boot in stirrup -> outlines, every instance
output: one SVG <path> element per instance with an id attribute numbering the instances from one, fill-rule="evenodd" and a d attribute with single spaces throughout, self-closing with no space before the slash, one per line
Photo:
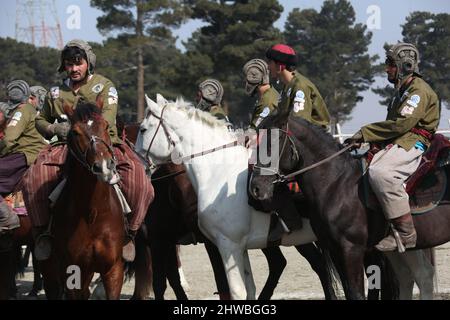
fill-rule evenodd
<path id="1" fill-rule="evenodd" d="M 412 217 L 410 213 L 391 220 L 394 230 L 385 238 L 378 243 L 375 247 L 379 250 L 384 252 L 387 251 L 393 251 L 397 249 L 401 252 L 405 249 L 412 248 L 416 246 L 417 234 L 414 226 Z M 396 242 L 400 241 L 404 248 L 403 248 Z M 394 237 L 396 232 L 398 234 L 398 238 Z"/>

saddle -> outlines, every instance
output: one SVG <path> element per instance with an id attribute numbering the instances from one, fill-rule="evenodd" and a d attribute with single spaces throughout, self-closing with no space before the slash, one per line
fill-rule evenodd
<path id="1" fill-rule="evenodd" d="M 445 168 L 450 162 L 450 142 L 446 137 L 441 134 L 435 134 L 431 141 L 431 145 L 423 155 L 420 163 L 417 169 L 405 182 L 405 189 L 410 197 L 410 205 L 412 214 L 422 214 L 436 207 L 442 199 L 445 194 L 447 183 L 447 176 Z M 378 201 L 370 189 L 367 179 L 367 175 L 364 175 L 364 189 L 366 206 L 374 209 L 379 207 Z M 363 169 L 368 167 L 374 155 L 381 150 L 380 146 L 373 144 L 367 153 L 361 158 Z"/>

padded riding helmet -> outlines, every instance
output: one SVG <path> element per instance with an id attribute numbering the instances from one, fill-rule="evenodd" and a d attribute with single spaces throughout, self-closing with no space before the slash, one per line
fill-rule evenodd
<path id="1" fill-rule="evenodd" d="M 201 98 L 199 102 L 197 107 L 203 110 L 207 109 L 214 105 L 220 105 L 222 100 L 224 91 L 223 87 L 219 81 L 215 79 L 208 79 L 199 84 L 198 90 L 199 90 L 201 94 Z"/>
<path id="2" fill-rule="evenodd" d="M 417 49 L 413 44 L 407 43 L 399 43 L 392 46 L 387 50 L 386 55 L 387 59 L 386 60 L 387 63 L 394 63 L 398 69 L 396 78 L 401 81 L 411 74 L 416 74 L 417 76 L 421 76 L 419 70 L 418 64 L 420 63 L 419 53 Z"/>
<path id="3" fill-rule="evenodd" d="M 92 48 L 86 41 L 78 39 L 76 39 L 68 42 L 65 46 L 61 53 L 60 60 L 60 64 L 58 70 L 60 73 L 64 71 L 64 64 L 63 57 L 64 53 L 67 49 L 71 47 L 75 47 L 81 49 L 86 54 L 87 62 L 89 67 L 88 68 L 89 74 L 92 74 L 94 71 L 96 63 L 96 56 L 93 51 Z"/>
<path id="4" fill-rule="evenodd" d="M 259 85 L 268 84 L 270 83 L 269 76 L 269 68 L 267 64 L 264 60 L 260 59 L 252 59 L 245 64 L 243 68 L 243 72 L 245 77 L 245 90 L 248 95 L 254 95 L 256 89 Z"/>

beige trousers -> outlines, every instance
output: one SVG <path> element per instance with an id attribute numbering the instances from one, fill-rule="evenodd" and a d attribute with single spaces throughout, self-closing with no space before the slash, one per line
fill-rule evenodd
<path id="1" fill-rule="evenodd" d="M 405 190 L 404 183 L 407 178 L 414 173 L 420 163 L 422 155 L 422 151 L 414 147 L 408 151 L 395 144 L 380 151 L 375 155 L 369 167 L 368 171 L 370 184 L 379 201 L 385 215 L 387 219 L 392 219 L 397 218 L 410 212 L 409 201 L 409 197 Z"/>

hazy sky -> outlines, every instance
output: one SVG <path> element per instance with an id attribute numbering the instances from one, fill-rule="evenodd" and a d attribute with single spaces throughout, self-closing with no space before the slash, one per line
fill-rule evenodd
<path id="1" fill-rule="evenodd" d="M 383 43 L 394 43 L 401 39 L 401 25 L 405 23 L 405 17 L 414 11 L 429 11 L 435 13 L 450 13 L 450 0 L 354 0 L 350 1 L 356 11 L 356 21 L 371 25 L 373 36 L 369 50 L 369 54 L 377 54 L 384 59 Z M 64 42 L 74 38 L 82 38 L 89 41 L 101 42 L 104 38 L 96 29 L 96 18 L 103 12 L 89 7 L 90 0 L 56 0 L 57 14 L 61 25 Z M 352 133 L 366 123 L 383 120 L 386 114 L 386 107 L 380 107 L 377 96 L 369 90 L 363 94 L 364 100 L 357 105 L 352 114 L 353 119 L 343 124 L 343 132 Z M 16 0 L 2 1 L 2 12 L 0 16 L 0 37 L 15 37 L 16 11 Z M 288 14 L 294 8 L 313 8 L 320 10 L 323 0 L 278 0 L 284 6 L 284 11 L 280 19 L 274 24 L 282 30 Z M 174 32 L 181 40 L 188 39 L 192 32 L 202 24 L 197 21 L 192 21 Z M 448 121 L 450 114 L 450 110 L 442 110 L 440 128 L 446 129 L 450 128 Z M 383 78 L 379 78 L 372 86 L 385 86 L 388 82 Z M 80 12 L 79 26 L 71 17 L 73 17 L 74 9 Z M 47 15 L 45 20 L 48 25 L 53 25 L 55 20 L 51 15 Z M 36 21 L 40 21 L 40 14 L 36 9 L 35 16 Z M 19 24 L 26 24 L 26 18 L 22 15 Z M 374 14 L 379 10 L 379 20 L 373 20 Z"/>

